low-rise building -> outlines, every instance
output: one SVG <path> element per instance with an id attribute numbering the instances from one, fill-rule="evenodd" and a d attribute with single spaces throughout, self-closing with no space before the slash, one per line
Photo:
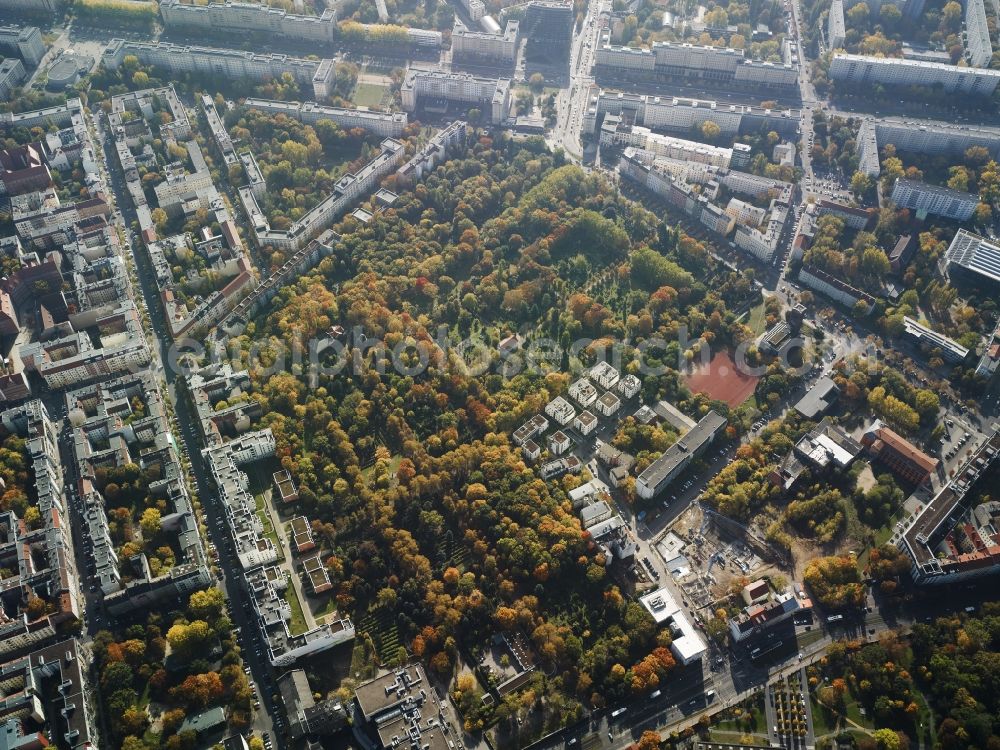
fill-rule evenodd
<path id="1" fill-rule="evenodd" d="M 598 392 L 594 385 L 585 378 L 582 378 L 572 383 L 568 390 L 568 395 L 583 408 L 588 408 L 597 400 Z"/>
<path id="2" fill-rule="evenodd" d="M 545 432 L 549 426 L 549 421 L 540 415 L 535 415 L 513 433 L 513 439 L 516 445 L 522 446 L 530 439 Z"/>
<path id="3" fill-rule="evenodd" d="M 904 316 L 904 325 L 903 334 L 914 341 L 920 348 L 932 353 L 940 352 L 941 357 L 947 362 L 954 364 L 964 361 L 971 351 L 952 339 L 935 331 L 917 320 L 908 316 Z"/>
<path id="4" fill-rule="evenodd" d="M 598 398 L 596 403 L 596 407 L 599 413 L 607 417 L 613 416 L 621 407 L 621 399 L 611 391 L 607 391 Z"/>
<path id="5" fill-rule="evenodd" d="M 617 369 L 607 362 L 602 360 L 593 366 L 588 373 L 588 378 L 602 388 L 610 390 L 618 384 L 621 375 Z"/>
<path id="6" fill-rule="evenodd" d="M 667 588 L 661 588 L 641 597 L 639 601 L 648 611 L 658 626 L 664 626 L 670 629 L 672 637 L 670 648 L 677 660 L 685 666 L 701 659 L 708 649 L 704 640 L 682 609 L 677 603 Z"/>
<path id="7" fill-rule="evenodd" d="M 631 399 L 638 395 L 642 385 L 641 381 L 636 375 L 630 374 L 626 374 L 621 377 L 617 386 L 617 390 L 622 397 L 626 399 Z"/>
<path id="8" fill-rule="evenodd" d="M 840 393 L 839 389 L 830 376 L 821 376 L 799 401 L 795 404 L 794 409 L 802 416 L 807 419 L 816 419 L 822 416 L 838 398 Z"/>
<path id="9" fill-rule="evenodd" d="M 915 485 L 919 485 L 926 481 L 932 473 L 936 472 L 940 462 L 922 451 L 894 431 L 884 425 L 880 420 L 876 420 L 862 435 L 861 443 L 867 447 L 870 453 L 900 478 Z"/>
<path id="10" fill-rule="evenodd" d="M 786 592 L 772 596 L 768 595 L 763 602 L 749 604 L 737 617 L 731 618 L 729 622 L 730 636 L 734 643 L 739 643 L 753 636 L 760 635 L 776 625 L 785 621 L 803 608 L 802 601 L 791 592 Z"/>
<path id="11" fill-rule="evenodd" d="M 565 426 L 571 423 L 576 413 L 574 408 L 565 398 L 558 396 L 545 406 L 545 413 L 560 425 Z"/>

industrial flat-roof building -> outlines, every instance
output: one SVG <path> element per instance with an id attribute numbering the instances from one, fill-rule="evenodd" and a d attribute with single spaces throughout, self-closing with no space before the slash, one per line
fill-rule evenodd
<path id="1" fill-rule="evenodd" d="M 1000 244 L 961 228 L 956 234 L 941 261 L 942 270 L 950 275 L 965 275 L 980 283 L 985 282 L 1000 283 Z"/>

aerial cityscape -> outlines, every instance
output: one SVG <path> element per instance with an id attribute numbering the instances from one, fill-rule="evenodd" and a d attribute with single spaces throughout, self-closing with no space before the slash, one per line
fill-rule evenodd
<path id="1" fill-rule="evenodd" d="M 384 0 L 0 0 L 0 750 L 752 750 L 1000 750 L 1000 492 L 1000 281 L 1000 0 Z"/>

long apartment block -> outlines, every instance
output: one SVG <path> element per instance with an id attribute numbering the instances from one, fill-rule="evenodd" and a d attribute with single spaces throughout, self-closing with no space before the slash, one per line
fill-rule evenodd
<path id="1" fill-rule="evenodd" d="M 408 115 L 404 112 L 377 112 L 365 108 L 355 109 L 328 106 L 313 102 L 292 102 L 269 100 L 250 97 L 244 101 L 244 106 L 271 114 L 283 114 L 304 123 L 313 124 L 324 119 L 329 120 L 346 129 L 361 128 L 384 137 L 400 137 L 408 124 Z"/>
<path id="2" fill-rule="evenodd" d="M 145 42 L 113 38 L 102 53 L 102 62 L 111 69 L 117 69 L 128 55 L 135 56 L 142 64 L 160 68 L 175 76 L 193 73 L 208 77 L 222 77 L 232 80 L 250 80 L 263 81 L 280 78 L 287 72 L 300 84 L 312 86 L 318 97 L 326 95 L 330 78 L 334 75 L 334 67 L 330 65 L 323 67 L 324 77 L 319 76 L 322 61 L 300 58 L 278 53 L 261 54 L 248 51 L 175 44 L 164 42 Z"/>
<path id="3" fill-rule="evenodd" d="M 832 81 L 861 86 L 876 84 L 899 87 L 900 94 L 904 92 L 906 87 L 927 87 L 940 86 L 944 92 L 985 97 L 992 95 L 1000 81 L 1000 71 L 982 68 L 962 67 L 947 64 L 897 58 L 878 57 L 835 52 L 831 60 L 829 74 Z"/>
<path id="4" fill-rule="evenodd" d="M 798 67 L 794 65 L 754 61 L 746 58 L 743 50 L 694 45 L 686 43 L 656 42 L 649 48 L 635 48 L 610 44 L 610 34 L 605 33 L 596 52 L 595 65 L 596 77 L 620 76 L 636 80 L 697 79 L 708 84 L 791 89 L 798 87 Z"/>

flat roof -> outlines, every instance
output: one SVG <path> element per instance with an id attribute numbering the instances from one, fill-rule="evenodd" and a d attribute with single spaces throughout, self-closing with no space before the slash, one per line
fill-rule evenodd
<path id="1" fill-rule="evenodd" d="M 727 422 L 726 418 L 716 412 L 712 409 L 687 433 L 644 470 L 638 478 L 648 486 L 655 487 L 662 479 L 670 474 L 683 462 L 688 460 L 689 456 L 699 451 Z"/>

